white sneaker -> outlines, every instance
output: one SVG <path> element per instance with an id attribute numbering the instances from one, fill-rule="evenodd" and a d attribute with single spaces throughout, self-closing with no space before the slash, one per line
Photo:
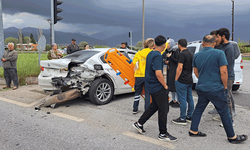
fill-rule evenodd
<path id="1" fill-rule="evenodd" d="M 222 122 L 219 126 L 222 127 L 223 127 L 223 126 Z M 233 124 L 233 128 L 235 126 L 234 122 Z"/>
<path id="2" fill-rule="evenodd" d="M 217 121 L 221 121 L 221 117 L 218 115 L 212 118 L 214 119 L 212 120 Z"/>

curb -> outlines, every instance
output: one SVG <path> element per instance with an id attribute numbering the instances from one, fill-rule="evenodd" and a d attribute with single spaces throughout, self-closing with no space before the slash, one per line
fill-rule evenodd
<path id="1" fill-rule="evenodd" d="M 27 77 L 25 80 L 25 81 L 27 85 L 38 84 L 38 77 Z M 6 85 L 5 79 L 4 78 L 0 78 L 0 85 Z"/>

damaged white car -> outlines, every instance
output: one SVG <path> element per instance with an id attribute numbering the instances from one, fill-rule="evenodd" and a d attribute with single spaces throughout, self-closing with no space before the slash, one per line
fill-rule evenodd
<path id="1" fill-rule="evenodd" d="M 109 48 L 102 48 L 100 49 L 82 50 L 69 55 L 61 59 L 41 61 L 40 64 L 41 72 L 38 78 L 39 85 L 43 90 L 48 91 L 52 91 L 55 93 L 59 93 L 73 89 L 77 89 L 84 95 L 88 96 L 91 101 L 96 104 L 106 104 L 112 99 L 113 95 L 115 95 L 127 93 L 131 93 L 133 91 L 129 85 L 125 85 L 123 79 L 117 76 L 115 71 L 104 61 L 104 55 Z M 117 49 L 123 54 L 130 59 L 133 59 L 136 51 L 125 49 Z"/>

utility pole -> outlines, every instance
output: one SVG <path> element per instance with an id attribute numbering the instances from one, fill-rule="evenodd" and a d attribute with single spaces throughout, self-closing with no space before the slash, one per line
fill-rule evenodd
<path id="1" fill-rule="evenodd" d="M 234 0 L 230 0 L 232 1 L 232 42 L 234 39 Z"/>
<path id="2" fill-rule="evenodd" d="M 2 10 L 2 0 L 0 0 L 0 53 L 1 57 L 5 52 L 4 45 L 4 36 L 3 25 Z M 0 67 L 2 67 L 2 61 L 0 61 Z"/>
<path id="3" fill-rule="evenodd" d="M 142 26 L 142 48 L 144 48 L 144 43 L 143 45 L 144 41 L 144 34 L 145 20 L 145 12 L 144 8 L 145 10 L 144 3 L 145 5 L 144 0 L 143 1 L 143 10 L 142 14 L 143 12 Z"/>
<path id="4" fill-rule="evenodd" d="M 51 19 L 47 19 L 48 23 L 49 21 L 50 27 L 50 43 L 52 49 L 52 23 Z"/>
<path id="5" fill-rule="evenodd" d="M 55 43 L 54 28 L 54 18 L 55 20 L 54 15 L 54 0 L 51 0 L 51 32 L 52 38 L 51 36 L 52 40 L 51 39 L 52 43 Z M 52 47 L 52 44 L 51 45 Z"/>

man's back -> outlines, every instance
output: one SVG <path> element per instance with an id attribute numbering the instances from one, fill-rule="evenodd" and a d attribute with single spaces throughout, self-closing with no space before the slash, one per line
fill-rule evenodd
<path id="1" fill-rule="evenodd" d="M 184 84 L 191 84 L 193 83 L 192 74 L 192 63 L 193 57 L 191 53 L 186 49 L 182 51 L 179 55 L 179 59 L 178 63 L 182 63 L 183 65 L 183 69 L 179 78 L 178 81 Z"/>
<path id="2" fill-rule="evenodd" d="M 205 47 L 199 52 L 194 55 L 193 63 L 193 67 L 197 68 L 199 73 L 198 84 L 197 82 L 196 89 L 199 90 L 200 90 L 204 92 L 209 92 L 216 91 L 220 90 L 224 88 L 221 80 L 220 71 L 220 67 L 224 65 L 227 65 L 227 61 L 224 52 L 216 49 L 214 49 L 211 47 Z"/>

